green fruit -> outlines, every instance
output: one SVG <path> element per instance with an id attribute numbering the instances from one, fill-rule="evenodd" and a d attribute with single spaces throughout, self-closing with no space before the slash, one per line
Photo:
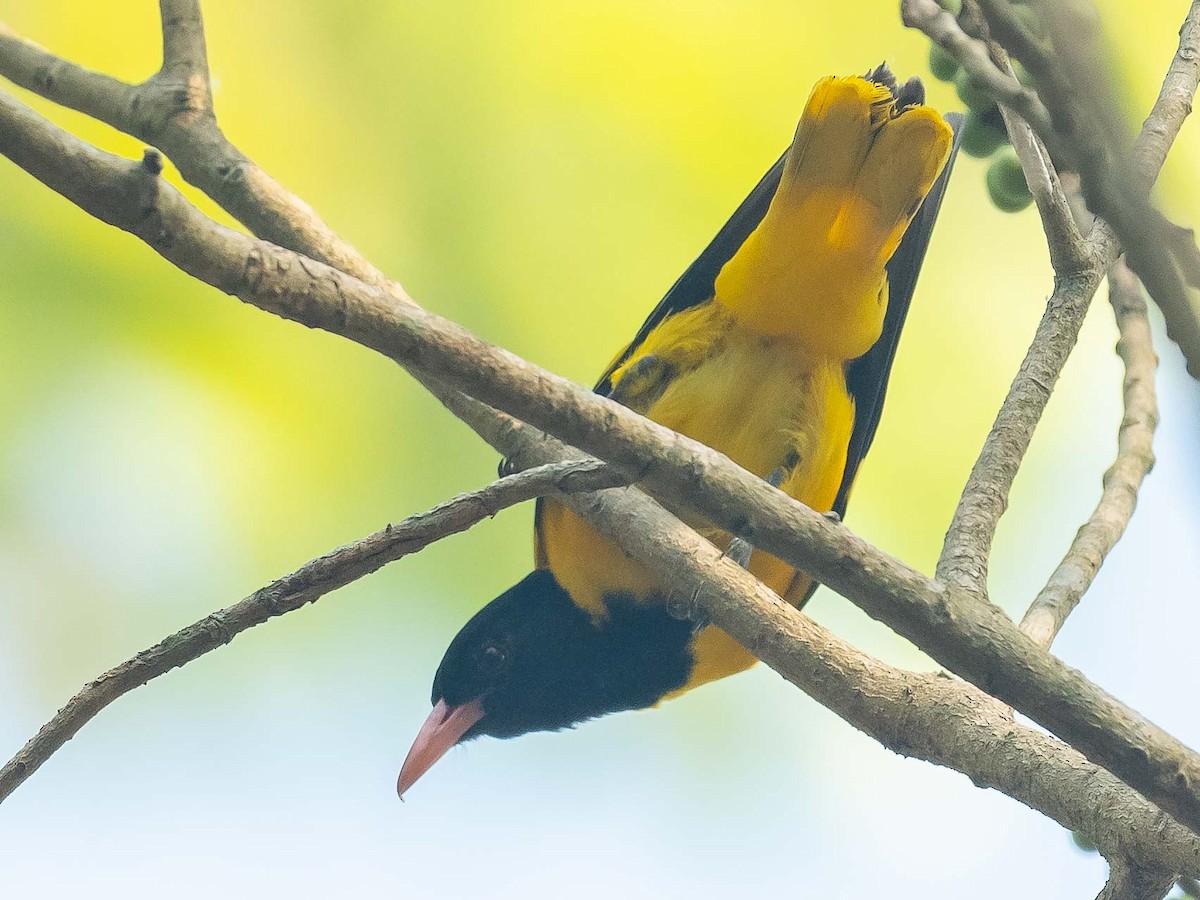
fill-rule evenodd
<path id="1" fill-rule="evenodd" d="M 956 91 L 962 102 L 972 109 L 985 109 L 993 104 L 993 98 L 979 84 L 970 77 L 966 70 L 960 70 L 953 78 Z"/>
<path id="2" fill-rule="evenodd" d="M 1081 832 L 1076 831 L 1072 833 L 1072 837 L 1077 847 L 1086 852 L 1097 852 L 1097 847 Z"/>
<path id="3" fill-rule="evenodd" d="M 942 8 L 956 17 L 961 13 L 962 5 L 962 0 L 938 0 L 939 4 Z"/>
<path id="4" fill-rule="evenodd" d="M 978 158 L 985 158 L 990 156 L 1007 143 L 1007 135 L 1001 123 L 997 124 L 994 119 L 999 118 L 997 109 L 994 117 L 989 110 L 982 112 L 976 109 L 970 109 L 967 114 L 963 129 L 961 147 L 962 151 L 971 156 Z"/>
<path id="5" fill-rule="evenodd" d="M 1021 211 L 1030 205 L 1032 197 L 1016 154 L 1010 147 L 999 153 L 989 166 L 986 175 L 986 182 L 991 199 L 995 206 L 1003 211 L 1013 213 Z"/>
<path id="6" fill-rule="evenodd" d="M 946 50 L 939 45 L 933 44 L 930 49 L 929 58 L 929 68 L 934 77 L 941 81 L 948 82 L 953 81 L 960 67 L 958 60 Z"/>

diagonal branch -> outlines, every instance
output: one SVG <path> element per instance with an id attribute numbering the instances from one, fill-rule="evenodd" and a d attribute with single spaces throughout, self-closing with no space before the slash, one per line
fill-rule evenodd
<path id="1" fill-rule="evenodd" d="M 729 531 L 744 534 L 756 546 L 808 572 L 902 634 L 948 668 L 1030 716 L 1192 827 L 1200 831 L 1200 759 L 1187 747 L 1036 646 L 997 609 L 936 582 L 860 540 L 848 530 L 786 496 L 715 451 L 480 340 L 459 327 L 416 306 L 399 306 L 382 292 L 321 264 L 214 224 L 157 176 L 157 155 L 151 152 L 141 164 L 131 164 L 89 147 L 13 101 L 0 96 L 0 152 L 94 214 L 137 235 L 186 272 L 269 312 L 341 335 L 424 372 L 614 464 L 617 469 Z M 742 640 L 718 615 L 712 621 Z"/>
<path id="2" fill-rule="evenodd" d="M 1024 358 L 970 474 L 950 524 L 936 568 L 936 576 L 941 582 L 957 585 L 978 597 L 986 599 L 988 568 L 994 538 L 1000 519 L 1006 510 L 1012 486 L 1054 388 L 1076 342 L 1091 301 L 1103 278 L 1103 268 L 1095 264 L 1080 272 L 1059 278 Z"/>
<path id="3" fill-rule="evenodd" d="M 719 625 L 780 674 L 837 715 L 893 751 L 966 773 L 978 787 L 996 789 L 1047 815 L 1073 831 L 1082 831 L 1105 853 L 1145 862 L 1150 867 L 1190 873 L 1200 865 L 1200 839 L 1113 776 L 1044 732 L 1015 722 L 1007 707 L 979 690 L 938 673 L 908 673 L 875 660 L 785 603 L 709 543 L 635 488 L 571 495 L 562 501 L 630 554 L 658 572 L 683 595 L 694 596 Z M 496 446 L 521 466 L 580 454 L 528 426 L 517 424 Z"/>
<path id="4" fill-rule="evenodd" d="M 1123 388 L 1124 412 L 1119 431 L 1117 459 L 1104 475 L 1102 495 L 1094 512 L 1080 529 L 1066 555 L 1023 618 L 1020 629 L 1042 646 L 1047 648 L 1091 584 L 1104 560 L 1122 536 L 1135 508 L 1141 483 L 1154 465 L 1152 442 L 1158 418 L 1154 379 L 1157 362 L 1146 307 L 1136 276 L 1119 260 L 1109 272 L 1109 296 L 1121 335 L 1116 348 L 1125 365 Z"/>
<path id="5" fill-rule="evenodd" d="M 134 94 L 134 87 L 120 80 L 91 70 L 50 53 L 33 42 L 20 37 L 0 21 L 0 73 L 14 83 L 64 107 L 81 112 L 120 130 L 132 133 L 130 108 Z"/>
<path id="6" fill-rule="evenodd" d="M 1144 122 L 1133 150 L 1135 173 L 1154 173 L 1161 169 L 1171 148 L 1192 108 L 1192 104 L 1200 74 L 1200 2 L 1193 0 L 1180 30 L 1178 48 L 1171 61 L 1151 113 Z M 1148 191 L 1153 181 L 1152 175 L 1144 186 Z"/>
<path id="7" fill-rule="evenodd" d="M 1051 115 L 1051 130 L 1038 132 L 1057 155 L 1065 148 L 1069 164 L 1079 173 L 1081 189 L 1090 209 L 1109 223 L 1121 243 L 1131 266 L 1163 312 L 1169 336 L 1180 346 L 1190 373 L 1200 378 L 1200 313 L 1189 295 L 1180 267 L 1193 286 L 1200 286 L 1200 252 L 1190 234 L 1169 222 L 1150 202 L 1149 193 L 1153 180 L 1135 161 L 1141 151 L 1127 147 L 1124 124 L 1115 103 L 1111 75 L 1090 4 L 1039 3 L 1035 13 L 1049 34 L 1046 40 L 1034 37 L 1020 20 L 1009 0 L 976 0 L 994 38 L 1028 68 Z M 1200 71 L 1200 0 L 1192 0 L 1181 29 L 1179 46 L 1167 78 L 1192 96 Z"/>
<path id="8" fill-rule="evenodd" d="M 1084 241 L 1067 197 L 1046 147 L 1028 123 L 1013 110 L 1005 106 L 1000 107 L 1008 136 L 1020 162 L 1037 209 L 1047 241 L 1052 268 L 1056 273 L 1065 274 L 1086 269 L 1091 262 L 1088 245 Z"/>
<path id="9" fill-rule="evenodd" d="M 481 489 L 454 498 L 425 513 L 418 514 L 314 560 L 229 607 L 213 613 L 171 635 L 86 684 L 0 771 L 0 802 L 9 795 L 90 720 L 118 698 L 153 679 L 226 644 L 243 631 L 296 609 L 452 534 L 458 533 L 510 506 L 541 496 L 591 491 L 620 484 L 611 469 L 593 459 L 545 464 L 501 479 Z"/>
<path id="10" fill-rule="evenodd" d="M 205 45 L 198 4 L 192 0 L 163 0 L 164 68 L 142 84 L 131 85 L 71 63 L 14 34 L 8 27 L 0 23 L 0 76 L 55 102 L 88 115 L 162 150 L 174 163 L 185 180 L 203 190 L 247 228 L 291 249 L 304 249 L 314 257 L 371 284 L 385 285 L 388 279 L 316 215 L 309 205 L 284 187 L 226 139 L 212 112 L 207 62 L 196 57 Z"/>
<path id="11" fill-rule="evenodd" d="M 973 468 L 946 535 L 936 572 L 939 580 L 958 585 L 980 597 L 987 597 L 987 570 L 996 529 L 1006 508 L 1012 485 L 1056 382 L 1075 344 L 1092 297 L 1108 267 L 1114 262 L 1121 250 L 1108 223 L 1098 222 L 1089 236 L 1090 264 L 1075 272 L 1058 272 L 1048 306 L 1030 347 Z M 1200 79 L 1200 0 L 1195 0 L 1181 33 L 1180 45 L 1159 96 L 1132 148 L 1139 178 L 1148 190 L 1162 168 L 1169 145 L 1164 140 L 1174 138 L 1191 108 L 1190 103 Z"/>
<path id="12" fill-rule="evenodd" d="M 919 694 L 902 693 L 896 714 L 901 722 L 916 710 L 939 722 L 936 708 L 928 709 L 925 704 L 942 702 L 953 719 L 952 733 L 980 741 L 956 766 L 952 755 L 940 759 L 941 735 L 929 727 L 925 732 L 933 748 L 925 758 L 975 774 L 973 760 L 995 756 L 1008 764 L 1008 780 L 977 777 L 980 784 L 993 786 L 1029 803 L 1071 828 L 1089 833 L 1106 853 L 1116 854 L 1122 846 L 1136 847 L 1132 855 L 1156 860 L 1173 850 L 1176 826 L 1111 776 L 1090 766 L 1068 749 L 1037 731 L 1027 730 L 1036 743 L 1014 747 L 985 727 L 986 723 L 967 714 L 957 715 L 953 703 Z M 331 234 L 335 249 L 346 248 L 299 198 L 252 190 L 252 186 L 270 178 L 262 172 L 251 172 L 253 177 L 222 182 L 220 169 L 197 167 L 195 183 L 215 198 L 226 197 L 225 208 L 235 215 L 249 211 L 260 236 L 327 262 L 337 258 L 325 255 Z M 504 453 L 515 453 L 524 440 L 547 449 L 557 443 L 529 433 L 533 430 L 456 392 L 438 392 L 436 383 L 433 388 L 450 408 Z M 351 250 L 347 272 L 365 264 L 364 278 L 374 284 L 385 283 L 392 302 L 410 303 L 397 284 L 390 283 Z M 1197 858 L 1194 844 L 1177 860 L 1165 859 L 1163 866 L 1185 871 L 1195 868 Z M 820 676 L 823 684 L 837 683 L 840 671 L 836 666 Z M 631 532 L 625 527 L 614 537 L 630 546 Z M 875 696 L 865 691 L 855 693 L 850 706 Z M 960 694 L 970 695 L 972 690 L 942 679 Z M 0 35 L 0 72 L 5 64 L 3 39 Z M 1017 727 L 1003 716 L 1008 728 Z M 888 744 L 888 734 L 878 738 Z M 795 651 L 803 659 L 803 648 Z"/>
<path id="13" fill-rule="evenodd" d="M 1051 129 L 1050 115 L 1037 92 L 1021 84 L 1013 73 L 1001 70 L 993 61 L 986 43 L 965 33 L 959 25 L 954 15 L 945 9 L 935 0 L 901 0 L 901 14 L 904 25 L 919 30 L 956 58 L 974 82 L 1005 106 L 1013 110 L 1040 133 Z"/>

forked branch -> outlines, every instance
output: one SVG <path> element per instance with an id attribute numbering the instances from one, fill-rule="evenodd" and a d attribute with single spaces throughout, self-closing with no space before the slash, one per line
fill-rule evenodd
<path id="1" fill-rule="evenodd" d="M 912 570 L 766 486 L 728 460 L 482 342 L 423 310 L 323 224 L 306 204 L 286 191 L 228 143 L 209 115 L 172 115 L 116 127 L 155 130 L 156 140 L 188 177 L 261 237 L 304 254 L 298 257 L 213 225 L 157 178 L 157 156 L 132 165 L 80 144 L 6 98 L 0 104 L 0 150 L 86 209 L 136 234 L 185 270 L 264 309 L 353 338 L 412 368 L 427 383 L 440 377 L 617 464 L 630 477 L 644 477 L 661 495 L 697 507 L 712 520 L 751 534 L 755 544 L 811 571 L 961 673 L 1044 721 L 1197 828 L 1195 761 L 1188 750 L 1043 653 L 1006 619 Z M 895 672 L 845 645 L 798 614 L 639 493 L 629 489 L 563 499 L 632 553 L 695 588 L 714 621 L 824 703 L 895 749 L 955 767 L 1092 836 L 1113 858 L 1124 852 L 1157 868 L 1196 873 L 1200 866 L 1196 839 L 1118 781 L 1051 737 L 1012 722 L 996 702 L 953 681 Z M 503 452 L 522 459 L 541 451 L 560 461 L 572 452 L 530 428 L 434 381 L 439 397 Z M 166 62 L 203 42 L 170 35 L 177 21 L 199 23 L 197 4 L 163 2 Z M 52 56 L 0 34 L 0 73 L 56 65 Z M 99 76 L 78 70 L 75 80 L 97 90 Z M 96 109 L 120 117 L 120 103 L 97 102 Z M 154 78 L 132 90 L 163 91 Z M 181 10 L 196 12 L 194 19 L 170 17 Z M 204 79 L 205 71 L 193 65 L 183 70 Z"/>
<path id="2" fill-rule="evenodd" d="M 1104 476 L 1102 494 L 1096 509 L 1077 534 L 1066 555 L 1023 618 L 1020 629 L 1043 647 L 1049 646 L 1094 579 L 1101 565 L 1120 539 L 1133 514 L 1141 484 L 1154 465 L 1152 442 L 1158 419 L 1154 380 L 1158 360 L 1153 347 L 1150 325 L 1139 281 L 1123 262 L 1116 263 L 1109 272 L 1109 299 L 1115 314 L 1120 334 L 1117 350 L 1125 366 L 1123 386 L 1124 414 L 1119 428 L 1117 458 Z"/>
<path id="3" fill-rule="evenodd" d="M 2 801 L 97 714 L 120 697 L 151 680 L 224 645 L 245 630 L 297 609 L 443 538 L 462 531 L 508 507 L 536 497 L 594 491 L 620 483 L 611 469 L 593 459 L 552 463 L 505 477 L 480 490 L 462 495 L 316 559 L 231 606 L 204 617 L 97 677 L 72 698 L 0 771 L 0 797 Z"/>

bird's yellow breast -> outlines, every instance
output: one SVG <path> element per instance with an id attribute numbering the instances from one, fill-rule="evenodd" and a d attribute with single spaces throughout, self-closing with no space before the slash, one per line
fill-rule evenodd
<path id="1" fill-rule="evenodd" d="M 610 378 L 615 398 L 651 418 L 723 452 L 745 468 L 765 478 L 783 467 L 782 490 L 816 510 L 829 511 L 838 494 L 854 423 L 854 404 L 845 384 L 845 364 L 867 352 L 882 334 L 888 302 L 886 266 L 950 153 L 953 131 L 933 110 L 920 105 L 898 108 L 893 91 L 880 80 L 830 77 L 816 85 L 785 159 L 779 185 L 762 219 L 715 276 L 712 299 L 672 315 L 655 328 Z M 561 506 L 547 502 L 542 509 L 539 556 L 578 605 L 600 622 L 606 615 L 606 598 L 620 594 L 660 603 L 673 589 Z M 682 691 L 751 666 L 753 655 L 712 626 L 693 639 L 694 668 Z M 795 600 L 807 594 L 808 579 L 774 557 L 755 551 L 749 569 L 780 595 Z M 689 520 L 720 547 L 730 538 L 702 522 Z"/>
<path id="2" fill-rule="evenodd" d="M 742 326 L 722 303 L 712 301 L 667 319 L 612 376 L 617 390 L 625 377 L 644 379 L 645 385 L 627 385 L 625 402 L 636 410 L 729 456 L 740 465 L 765 479 L 781 467 L 786 473 L 780 489 L 817 510 L 830 510 L 841 482 L 854 416 L 853 402 L 847 392 L 841 363 L 813 357 L 785 338 L 767 336 Z M 599 621 L 605 617 L 605 597 L 622 594 L 644 601 L 661 602 L 673 589 L 561 505 L 546 502 L 541 517 L 541 551 L 545 561 L 573 599 Z M 692 647 L 695 663 L 691 678 L 676 694 L 751 666 L 755 657 L 714 626 L 697 634 Z M 786 595 L 798 576 L 793 568 L 764 552 L 754 552 L 749 570 L 780 595 Z M 685 513 L 685 519 L 720 547 L 728 543 L 729 535 Z M 640 360 L 650 357 L 654 363 L 636 368 Z"/>

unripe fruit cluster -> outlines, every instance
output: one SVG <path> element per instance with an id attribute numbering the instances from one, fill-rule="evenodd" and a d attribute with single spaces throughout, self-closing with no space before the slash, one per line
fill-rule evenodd
<path id="1" fill-rule="evenodd" d="M 964 70 L 953 55 L 937 44 L 932 44 L 929 56 L 929 68 L 936 79 L 953 84 L 960 99 L 968 107 L 961 142 L 961 150 L 971 156 L 983 159 L 992 158 L 985 177 L 989 194 L 996 207 L 1006 212 L 1017 212 L 1029 206 L 1032 198 L 1016 155 L 1009 142 L 1005 125 L 998 106 L 988 93 Z M 1024 25 L 1032 31 L 1039 31 L 1035 13 L 1027 7 L 1014 5 L 1013 9 L 1020 13 Z M 956 17 L 961 10 L 961 0 L 939 0 L 940 6 Z M 1014 69 L 1022 83 L 1029 84 L 1028 74 L 1015 62 Z"/>

